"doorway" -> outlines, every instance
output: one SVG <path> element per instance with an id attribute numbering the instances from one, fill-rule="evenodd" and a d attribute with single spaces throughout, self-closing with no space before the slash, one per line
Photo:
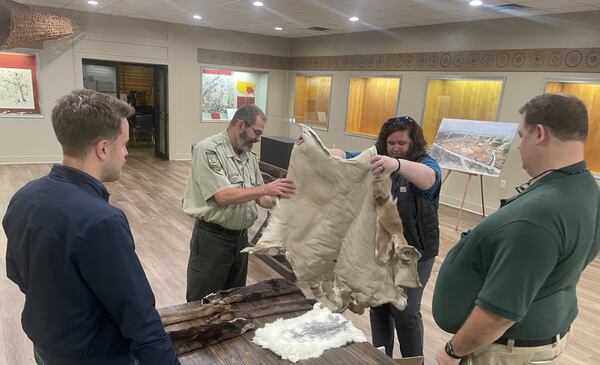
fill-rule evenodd
<path id="1" fill-rule="evenodd" d="M 128 119 L 130 127 L 130 141 L 128 147 L 146 151 L 163 160 L 169 160 L 168 147 L 168 126 L 169 120 L 168 115 L 168 69 L 166 65 L 141 64 L 88 59 L 83 59 L 82 63 L 84 88 L 91 89 L 110 95 L 127 102 L 134 107 L 136 113 Z"/>

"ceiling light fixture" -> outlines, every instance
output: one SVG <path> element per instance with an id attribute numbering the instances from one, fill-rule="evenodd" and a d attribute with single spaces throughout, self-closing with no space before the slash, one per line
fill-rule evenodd
<path id="1" fill-rule="evenodd" d="M 253 5 L 257 7 L 261 7 L 264 6 L 263 2 L 259 1 L 255 1 L 254 0 Z"/>
<path id="2" fill-rule="evenodd" d="M 350 16 L 349 21 L 353 22 L 357 22 L 359 19 L 358 17 L 354 16 L 352 17 L 351 18 Z"/>
<path id="3" fill-rule="evenodd" d="M 483 5 L 483 2 L 480 0 L 473 0 L 469 2 L 469 5 L 473 7 L 477 7 Z"/>
<path id="4" fill-rule="evenodd" d="M 203 18 L 199 15 L 193 15 L 193 18 L 197 20 L 201 20 Z"/>
<path id="5" fill-rule="evenodd" d="M 283 30 L 283 28 L 281 27 L 275 27 L 274 30 L 279 31 Z"/>
<path id="6" fill-rule="evenodd" d="M 91 5 L 95 6 L 99 4 L 97 1 L 89 0 L 91 1 L 86 2 L 90 5 Z"/>

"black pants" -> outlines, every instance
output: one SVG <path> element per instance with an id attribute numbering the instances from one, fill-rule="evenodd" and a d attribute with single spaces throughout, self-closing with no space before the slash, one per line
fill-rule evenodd
<path id="1" fill-rule="evenodd" d="M 406 308 L 402 311 L 398 310 L 392 304 L 386 304 L 376 307 L 370 308 L 370 321 L 371 325 L 373 346 L 378 347 L 384 346 L 386 355 L 392 358 L 394 343 L 394 326 L 396 329 L 402 357 L 423 356 L 423 327 L 422 316 L 420 311 L 421 305 L 421 301 L 424 289 L 430 277 L 435 257 L 417 263 L 417 269 L 420 281 L 422 286 L 418 288 L 405 288 L 408 299 Z"/>
<path id="2" fill-rule="evenodd" d="M 190 253 L 187 270 L 187 285 L 186 298 L 188 302 L 199 300 L 205 296 L 223 289 L 228 289 L 234 287 L 245 286 L 247 273 L 248 255 L 239 252 L 248 245 L 247 233 L 240 235 L 227 234 L 203 225 L 196 219 L 190 243 Z"/>

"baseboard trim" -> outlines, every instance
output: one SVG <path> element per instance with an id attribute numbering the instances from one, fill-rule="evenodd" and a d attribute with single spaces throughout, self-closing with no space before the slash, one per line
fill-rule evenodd
<path id="1" fill-rule="evenodd" d="M 440 195 L 440 204 L 458 209 L 460 209 L 461 199 L 447 195 Z M 477 215 L 482 215 L 481 204 L 474 203 L 466 200 L 464 205 L 463 210 Z M 490 215 L 498 209 L 497 207 L 491 207 L 486 205 L 485 210 L 486 216 Z"/>
<path id="2" fill-rule="evenodd" d="M 61 155 L 21 155 L 19 156 L 0 156 L 0 164 L 6 165 L 9 164 L 37 164 L 60 163 L 64 157 Z"/>
<path id="3" fill-rule="evenodd" d="M 175 154 L 171 160 L 180 161 L 190 161 L 192 156 L 191 153 L 178 153 L 180 154 Z"/>

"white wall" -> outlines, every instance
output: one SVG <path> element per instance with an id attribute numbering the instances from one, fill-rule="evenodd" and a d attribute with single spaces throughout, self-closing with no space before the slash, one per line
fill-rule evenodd
<path id="1" fill-rule="evenodd" d="M 145 20 L 53 9 L 44 9 L 50 12 L 63 14 L 73 18 L 82 31 L 74 37 L 62 40 L 45 42 L 43 50 L 35 50 L 39 55 L 40 92 L 43 117 L 30 118 L 0 118 L 0 163 L 27 163 L 60 161 L 62 154 L 51 127 L 50 114 L 53 106 L 58 98 L 74 89 L 83 87 L 81 59 L 85 58 L 116 61 L 167 65 L 169 74 L 169 151 L 171 159 L 190 159 L 190 146 L 201 139 L 218 132 L 226 127 L 226 123 L 200 123 L 201 113 L 201 70 L 204 65 L 198 64 L 197 49 L 203 48 L 283 56 L 289 56 L 289 39 Z M 287 88 L 287 71 L 255 69 L 269 73 L 267 115 L 274 121 L 267 124 L 266 134 L 280 134 L 276 116 L 283 115 L 285 99 L 281 92 Z M 237 68 L 237 70 L 254 70 L 250 68 Z"/>

